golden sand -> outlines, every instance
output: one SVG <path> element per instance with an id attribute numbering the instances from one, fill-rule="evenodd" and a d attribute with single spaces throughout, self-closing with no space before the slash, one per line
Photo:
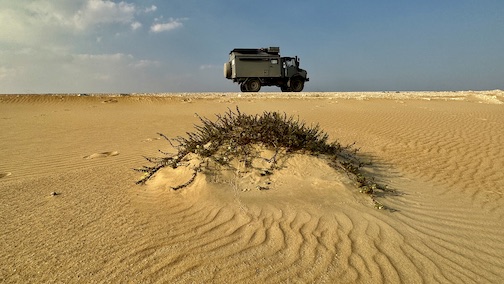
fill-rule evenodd
<path id="1" fill-rule="evenodd" d="M 500 283 L 504 277 L 504 93 L 497 90 L 484 92 L 318 93 L 282 94 L 278 93 L 241 94 L 155 94 L 74 96 L 70 95 L 0 95 L 0 282 L 7 283 L 364 283 Z M 334 139 L 345 145 L 354 143 L 364 158 L 373 164 L 365 169 L 401 195 L 381 197 L 379 201 L 396 211 L 378 210 L 342 176 L 316 159 L 305 155 L 293 156 L 282 170 L 269 177 L 270 190 L 260 190 L 255 186 L 264 181 L 254 176 L 234 182 L 215 182 L 201 174 L 190 186 L 174 192 L 169 186 L 187 180 L 187 172 L 163 170 L 144 186 L 134 184 L 142 175 L 132 170 L 147 164 L 143 157 L 160 155 L 158 150 L 172 151 L 172 147 L 155 133 L 160 132 L 170 137 L 182 136 L 200 121 L 195 113 L 208 118 L 238 106 L 245 113 L 276 111 L 299 117 L 308 124 L 317 123 Z"/>

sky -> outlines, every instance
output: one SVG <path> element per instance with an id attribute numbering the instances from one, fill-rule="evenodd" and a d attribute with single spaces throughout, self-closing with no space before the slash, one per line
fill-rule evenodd
<path id="1" fill-rule="evenodd" d="M 0 0 L 0 93 L 145 93 L 184 92 L 238 92 L 240 87 L 223 77 L 223 65 L 228 59 L 230 51 L 235 48 L 255 48 L 278 46 L 282 56 L 300 56 L 302 69 L 307 70 L 310 81 L 305 84 L 305 91 L 319 92 L 346 91 L 384 91 L 481 90 L 504 89 L 504 0 L 315 0 L 311 1 L 245 0 L 127 0 L 121 1 L 97 0 Z M 264 87 L 263 91 L 280 91 L 275 87 Z"/>

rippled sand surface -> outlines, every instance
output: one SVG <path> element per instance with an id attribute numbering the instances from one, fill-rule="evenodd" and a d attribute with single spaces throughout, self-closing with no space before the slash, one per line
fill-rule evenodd
<path id="1" fill-rule="evenodd" d="M 123 283 L 440 283 L 500 283 L 504 277 L 504 112 L 504 91 L 441 92 L 311 93 L 206 94 L 58 95 L 0 95 L 0 276 L 1 283 Z M 210 176 L 199 175 L 190 186 L 177 191 L 169 190 L 172 184 L 187 180 L 187 173 L 163 170 L 144 186 L 134 185 L 141 175 L 131 169 L 147 164 L 143 157 L 160 155 L 158 150 L 173 151 L 170 145 L 155 133 L 160 132 L 170 137 L 183 136 L 200 122 L 195 113 L 209 118 L 238 106 L 245 113 L 277 111 L 296 116 L 310 124 L 317 124 L 333 138 L 345 145 L 354 143 L 364 159 L 373 163 L 365 169 L 399 194 L 379 197 L 379 201 L 394 210 L 378 210 L 341 175 L 313 156 L 293 155 L 282 170 L 269 177 L 270 190 L 259 190 L 255 186 L 264 180 L 252 176 L 246 181 L 214 182 Z"/>

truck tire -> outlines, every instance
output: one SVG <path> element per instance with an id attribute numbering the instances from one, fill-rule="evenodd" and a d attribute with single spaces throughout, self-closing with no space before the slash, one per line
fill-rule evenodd
<path id="1" fill-rule="evenodd" d="M 304 86 L 304 80 L 303 80 L 299 78 L 292 78 L 290 84 L 290 88 L 292 92 L 301 92 L 303 90 Z"/>
<path id="2" fill-rule="evenodd" d="M 246 84 L 245 88 L 246 88 L 248 92 L 258 92 L 261 88 L 261 83 L 259 79 L 257 78 L 250 78 L 244 83 Z"/>
<path id="3" fill-rule="evenodd" d="M 230 79 L 232 75 L 231 64 L 230 62 L 226 62 L 224 65 L 224 77 L 228 79 Z"/>
<path id="4" fill-rule="evenodd" d="M 283 86 L 280 86 L 281 91 L 284 92 L 290 92 L 291 91 L 290 88 L 285 85 L 281 85 Z"/>
<path id="5" fill-rule="evenodd" d="M 240 91 L 243 92 L 247 92 L 246 85 L 245 83 L 240 83 Z"/>

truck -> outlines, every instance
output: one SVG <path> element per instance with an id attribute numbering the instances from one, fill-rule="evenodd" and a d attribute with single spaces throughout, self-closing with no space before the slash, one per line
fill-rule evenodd
<path id="1" fill-rule="evenodd" d="M 229 54 L 229 61 L 224 64 L 224 78 L 231 79 L 234 83 L 238 83 L 242 92 L 258 92 L 262 86 L 279 86 L 282 92 L 302 92 L 305 82 L 309 81 L 306 70 L 300 68 L 299 65 L 300 60 L 297 56 L 293 57 L 280 57 L 280 47 L 269 47 L 267 48 L 235 48 Z"/>

